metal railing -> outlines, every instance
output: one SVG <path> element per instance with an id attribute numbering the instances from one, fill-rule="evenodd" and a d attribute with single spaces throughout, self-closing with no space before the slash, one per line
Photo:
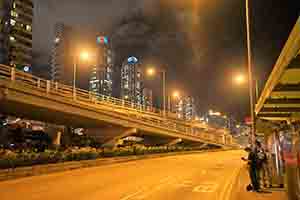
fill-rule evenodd
<path id="1" fill-rule="evenodd" d="M 31 74 L 20 71 L 8 66 L 0 64 L 0 81 L 3 79 L 14 82 L 23 86 L 31 88 L 38 92 L 49 94 L 68 99 L 74 103 L 81 104 L 94 107 L 100 111 L 112 112 L 116 113 L 120 117 L 124 116 L 138 123 L 158 128 L 162 130 L 175 132 L 175 133 L 198 138 L 212 143 L 223 144 L 229 144 L 223 135 L 207 133 L 199 128 L 193 128 L 188 122 L 167 117 L 163 115 L 163 111 L 159 109 L 146 107 L 145 106 L 128 101 L 88 91 L 70 86 L 40 78 Z"/>

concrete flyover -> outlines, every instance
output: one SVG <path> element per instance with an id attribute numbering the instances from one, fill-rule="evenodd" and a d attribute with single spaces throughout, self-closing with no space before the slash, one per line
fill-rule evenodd
<path id="1" fill-rule="evenodd" d="M 97 129 L 105 136 L 107 141 L 114 138 L 118 138 L 123 135 L 127 137 L 128 130 L 134 129 L 133 133 L 139 132 L 140 134 L 177 139 L 178 138 L 189 141 L 213 144 L 220 146 L 232 146 L 224 141 L 224 136 L 215 134 L 208 134 L 199 127 L 195 128 L 188 123 L 167 118 L 158 113 L 148 111 L 140 105 L 135 104 L 118 99 L 97 94 L 94 94 L 87 91 L 53 82 L 19 71 L 7 66 L 0 65 L 0 105 L 2 113 L 62 125 L 68 125 L 73 127 L 77 127 L 93 129 Z M 114 131 L 108 130 L 113 129 Z"/>

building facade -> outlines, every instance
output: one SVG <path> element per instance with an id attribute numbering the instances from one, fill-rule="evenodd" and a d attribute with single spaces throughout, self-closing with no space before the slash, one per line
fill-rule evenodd
<path id="1" fill-rule="evenodd" d="M 32 62 L 32 31 L 33 9 L 33 0 L 0 0 L 0 63 L 12 66 L 13 67 L 22 68 L 26 66 L 31 66 Z"/>
<path id="2" fill-rule="evenodd" d="M 193 97 L 189 96 L 185 98 L 185 112 L 184 114 L 185 120 L 194 120 L 196 112 L 195 104 L 194 99 Z"/>
<path id="3" fill-rule="evenodd" d="M 176 114 L 177 118 L 190 121 L 195 119 L 196 110 L 195 105 L 194 98 L 190 96 L 186 96 L 178 99 L 173 110 Z"/>
<path id="4" fill-rule="evenodd" d="M 135 103 L 142 104 L 143 102 L 143 96 L 142 77 L 142 73 L 140 63 L 139 63 L 137 58 L 133 57 L 129 57 L 128 59 L 123 62 L 121 69 L 121 98 Z"/>
<path id="5" fill-rule="evenodd" d="M 50 62 L 51 68 L 51 80 L 65 84 L 70 85 L 74 84 L 73 83 L 73 74 L 71 48 L 70 46 L 71 42 L 71 35 L 72 31 L 71 27 L 69 27 L 62 23 L 56 23 L 54 29 L 54 37 L 52 41 L 52 49 Z"/>
<path id="6" fill-rule="evenodd" d="M 99 36 L 96 38 L 97 44 L 97 60 L 96 65 L 92 66 L 90 78 L 89 83 L 89 90 L 93 92 L 98 94 L 102 94 L 108 96 L 112 96 L 113 73 L 113 63 L 112 61 L 113 57 L 112 52 L 108 38 L 103 36 Z"/>

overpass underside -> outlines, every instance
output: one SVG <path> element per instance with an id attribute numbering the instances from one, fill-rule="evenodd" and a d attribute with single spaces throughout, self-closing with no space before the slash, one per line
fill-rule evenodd
<path id="1" fill-rule="evenodd" d="M 96 130 L 94 135 L 101 139 L 104 143 L 111 142 L 126 136 L 135 134 L 145 137 L 145 141 L 149 143 L 164 144 L 177 144 L 179 140 L 188 141 L 199 143 L 208 143 L 220 146 L 224 146 L 223 140 L 218 140 L 210 135 L 207 137 L 200 137 L 202 132 L 195 133 L 190 127 L 186 126 L 182 123 L 177 124 L 167 119 L 140 111 L 136 109 L 131 109 L 112 104 L 107 104 L 107 102 L 95 101 L 87 95 L 87 97 L 78 96 L 75 100 L 72 96 L 72 92 L 66 92 L 58 87 L 52 88 L 48 86 L 49 81 L 47 81 L 47 88 L 40 86 L 40 80 L 37 88 L 36 83 L 32 84 L 32 75 L 28 75 L 31 79 L 27 80 L 12 80 L 12 78 L 2 78 L 0 69 L 0 112 L 4 114 L 60 125 L 68 126 L 76 128 L 83 128 L 92 130 Z"/>

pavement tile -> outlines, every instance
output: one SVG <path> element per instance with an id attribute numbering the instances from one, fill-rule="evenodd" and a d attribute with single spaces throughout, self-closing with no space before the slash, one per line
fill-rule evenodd
<path id="1" fill-rule="evenodd" d="M 232 191 L 232 200 L 241 200 L 239 199 L 246 200 L 287 200 L 287 197 L 285 193 L 284 189 L 279 189 L 275 188 L 266 190 L 260 193 L 254 192 L 249 192 L 246 190 L 246 186 L 250 183 L 250 179 L 246 168 L 245 166 L 241 171 L 234 188 L 236 188 L 235 191 Z"/>

